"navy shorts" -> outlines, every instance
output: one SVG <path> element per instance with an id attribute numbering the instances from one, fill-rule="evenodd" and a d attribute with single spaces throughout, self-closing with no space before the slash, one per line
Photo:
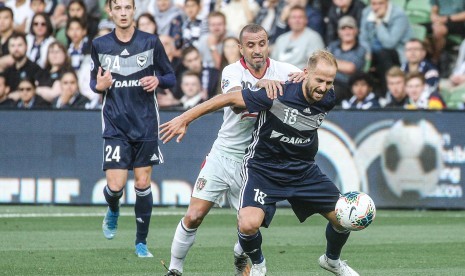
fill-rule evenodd
<path id="1" fill-rule="evenodd" d="M 117 139 L 104 138 L 103 159 L 103 170 L 112 169 L 124 169 L 131 170 L 134 168 L 151 166 L 163 163 L 163 158 L 158 146 L 158 141 L 131 142 Z"/>
<path id="2" fill-rule="evenodd" d="M 288 184 L 284 185 L 277 179 L 273 179 L 272 173 L 264 173 L 252 168 L 246 168 L 243 172 L 244 179 L 243 180 L 244 184 L 241 191 L 240 204 L 240 209 L 248 206 L 260 208 L 265 212 L 265 216 L 262 226 L 267 227 L 270 225 L 276 210 L 276 203 L 287 199 L 300 222 L 304 222 L 307 218 L 316 213 L 326 213 L 334 210 L 340 195 L 340 191 L 332 181 L 320 170 L 318 166 L 314 163 L 311 168 L 305 173 L 305 177 L 298 177 L 295 182 L 291 181 L 292 185 Z M 294 175 L 289 175 L 289 179 L 293 179 Z"/>

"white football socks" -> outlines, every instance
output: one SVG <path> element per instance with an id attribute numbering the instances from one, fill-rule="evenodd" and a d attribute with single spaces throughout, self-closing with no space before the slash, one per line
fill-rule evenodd
<path id="1" fill-rule="evenodd" d="M 190 229 L 185 226 L 183 222 L 184 217 L 179 223 L 176 229 L 171 248 L 171 259 L 169 269 L 176 269 L 182 272 L 183 270 L 183 264 L 189 250 L 194 243 L 197 229 Z"/>

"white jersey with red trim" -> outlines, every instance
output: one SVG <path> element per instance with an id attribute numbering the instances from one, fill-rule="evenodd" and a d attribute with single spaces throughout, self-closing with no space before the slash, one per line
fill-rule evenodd
<path id="1" fill-rule="evenodd" d="M 238 114 L 234 113 L 230 107 L 226 107 L 224 110 L 223 123 L 218 133 L 218 136 L 211 150 L 238 161 L 242 161 L 245 151 L 251 140 L 251 136 L 256 118 L 257 114 L 244 111 Z M 248 68 L 243 58 L 242 59 L 225 67 L 222 72 L 222 77 L 221 86 L 223 93 L 228 93 L 233 87 L 252 88 L 261 79 L 287 81 L 289 73 L 296 72 L 302 72 L 296 66 L 271 59 L 267 59 L 267 68 L 263 76 L 254 76 Z"/>

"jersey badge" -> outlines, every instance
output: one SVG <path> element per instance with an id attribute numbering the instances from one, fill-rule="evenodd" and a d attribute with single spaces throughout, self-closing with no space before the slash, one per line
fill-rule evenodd
<path id="1" fill-rule="evenodd" d="M 140 67 L 144 67 L 145 63 L 146 65 L 147 60 L 147 56 L 145 55 L 138 55 L 136 59 L 137 63 Z"/>
<path id="2" fill-rule="evenodd" d="M 224 91 L 224 88 L 228 87 L 230 83 L 231 82 L 227 79 L 223 79 L 222 82 L 221 87 Z"/>
<path id="3" fill-rule="evenodd" d="M 197 190 L 199 190 L 199 191 L 203 189 L 205 187 L 207 180 L 204 178 L 198 178 L 195 187 L 196 185 Z"/>

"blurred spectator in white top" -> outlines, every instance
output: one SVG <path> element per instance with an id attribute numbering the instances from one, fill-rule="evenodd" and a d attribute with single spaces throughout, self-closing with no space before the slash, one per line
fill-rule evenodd
<path id="1" fill-rule="evenodd" d="M 208 24 L 206 19 L 199 18 L 200 8 L 201 10 L 201 5 L 200 0 L 185 0 L 184 11 L 187 17 L 183 24 L 182 30 L 183 40 L 183 48 L 186 48 L 190 46 L 198 47 L 198 42 L 201 35 L 208 33 Z"/>
<path id="2" fill-rule="evenodd" d="M 362 12 L 365 7 L 365 3 L 360 0 L 332 0 L 332 4 L 328 12 L 327 18 L 326 33 L 325 42 L 326 40 L 327 45 L 338 38 L 338 23 L 341 18 L 347 15 L 351 16 L 356 20 L 358 29 L 360 26 Z"/>
<path id="3" fill-rule="evenodd" d="M 68 54 L 71 59 L 71 65 L 74 70 L 79 70 L 83 61 L 85 56 L 90 54 L 90 47 L 87 36 L 87 30 L 84 22 L 78 18 L 69 18 L 66 28 L 66 33 L 70 41 L 68 49 Z"/>
<path id="4" fill-rule="evenodd" d="M 435 65 L 426 59 L 427 52 L 425 43 L 419 39 L 413 38 L 406 43 L 405 47 L 405 51 L 406 61 L 402 64 L 401 69 L 406 73 L 419 72 L 423 74 L 428 85 L 433 90 L 437 89 L 439 82 L 439 72 Z"/>
<path id="5" fill-rule="evenodd" d="M 277 30 L 277 34 L 278 36 L 290 30 L 291 28 L 289 24 L 288 19 L 290 15 L 290 12 L 293 7 L 303 7 L 307 18 L 307 22 L 306 25 L 311 29 L 317 32 L 322 37 L 324 37 L 325 27 L 324 18 L 320 10 L 315 8 L 314 6 L 309 3 L 309 0 L 285 0 L 286 5 L 284 7 L 281 12 L 280 19 L 277 25 L 278 29 Z"/>
<path id="6" fill-rule="evenodd" d="M 36 63 L 43 68 L 45 68 L 46 59 L 49 45 L 56 40 L 53 35 L 53 27 L 50 19 L 47 14 L 42 12 L 34 15 L 32 19 L 30 29 L 31 29 L 30 33 L 26 36 L 28 47 L 27 55 L 30 60 Z"/>
<path id="7" fill-rule="evenodd" d="M 363 110 L 375 108 L 380 108 L 380 105 L 378 101 L 378 97 L 372 92 L 373 86 L 370 76 L 364 72 L 357 72 L 351 76 L 349 83 L 352 91 L 353 96 L 348 100 L 342 101 L 342 108 L 347 109 L 359 109 Z"/>
<path id="8" fill-rule="evenodd" d="M 346 15 L 339 20 L 338 25 L 338 33 L 339 39 L 333 42 L 328 46 L 328 50 L 335 56 L 338 66 L 338 71 L 334 83 L 334 89 L 336 93 L 337 103 L 340 104 L 342 100 L 349 99 L 352 95 L 349 83 L 350 76 L 357 71 L 361 71 L 364 69 L 366 52 L 365 48 L 358 43 L 358 30 L 356 21 L 351 15 Z"/>
<path id="9" fill-rule="evenodd" d="M 406 78 L 405 73 L 401 69 L 401 68 L 397 66 L 392 66 L 388 71 L 386 75 L 386 79 L 387 85 L 388 90 L 384 99 L 380 99 L 380 104 L 385 107 L 390 108 L 404 108 L 408 103 L 408 97 L 405 90 L 405 86 Z"/>
<path id="10" fill-rule="evenodd" d="M 248 24 L 253 23 L 256 15 L 258 13 L 259 7 L 255 1 L 247 0 L 231 0 L 219 9 L 225 15 L 227 24 L 226 25 L 226 29 L 234 36 L 238 37 L 243 27 Z"/>
<path id="11" fill-rule="evenodd" d="M 30 5 L 30 0 L 7 0 L 4 5 L 12 9 L 14 16 L 14 29 L 19 32 L 25 33 L 27 28 L 26 26 L 28 18 L 32 12 Z"/>
<path id="12" fill-rule="evenodd" d="M 208 24 L 209 32 L 206 34 L 201 36 L 199 40 L 198 49 L 202 57 L 203 63 L 203 67 L 210 68 L 214 68 L 219 69 L 221 62 L 221 54 L 224 37 L 225 38 L 232 35 L 227 32 L 226 27 L 226 18 L 224 14 L 215 10 L 214 12 L 210 13 L 208 17 Z"/>
<path id="13" fill-rule="evenodd" d="M 404 50 L 404 44 L 411 38 L 412 33 L 408 17 L 402 8 L 392 4 L 389 0 L 370 0 L 370 5 L 363 10 L 359 40 L 361 44 L 365 47 L 370 54 L 371 58 L 371 71 L 379 82 L 379 91 L 376 91 L 381 95 L 386 91 L 385 74 L 393 65 L 399 65 L 405 61 Z"/>
<path id="14" fill-rule="evenodd" d="M 291 31 L 283 34 L 278 37 L 272 51 L 271 57 L 279 61 L 292 64 L 301 69 L 306 68 L 308 57 L 316 50 L 324 48 L 324 44 L 320 35 L 316 32 L 307 27 L 307 18 L 304 7 L 299 6 L 295 6 L 290 9 L 288 23 Z"/>

